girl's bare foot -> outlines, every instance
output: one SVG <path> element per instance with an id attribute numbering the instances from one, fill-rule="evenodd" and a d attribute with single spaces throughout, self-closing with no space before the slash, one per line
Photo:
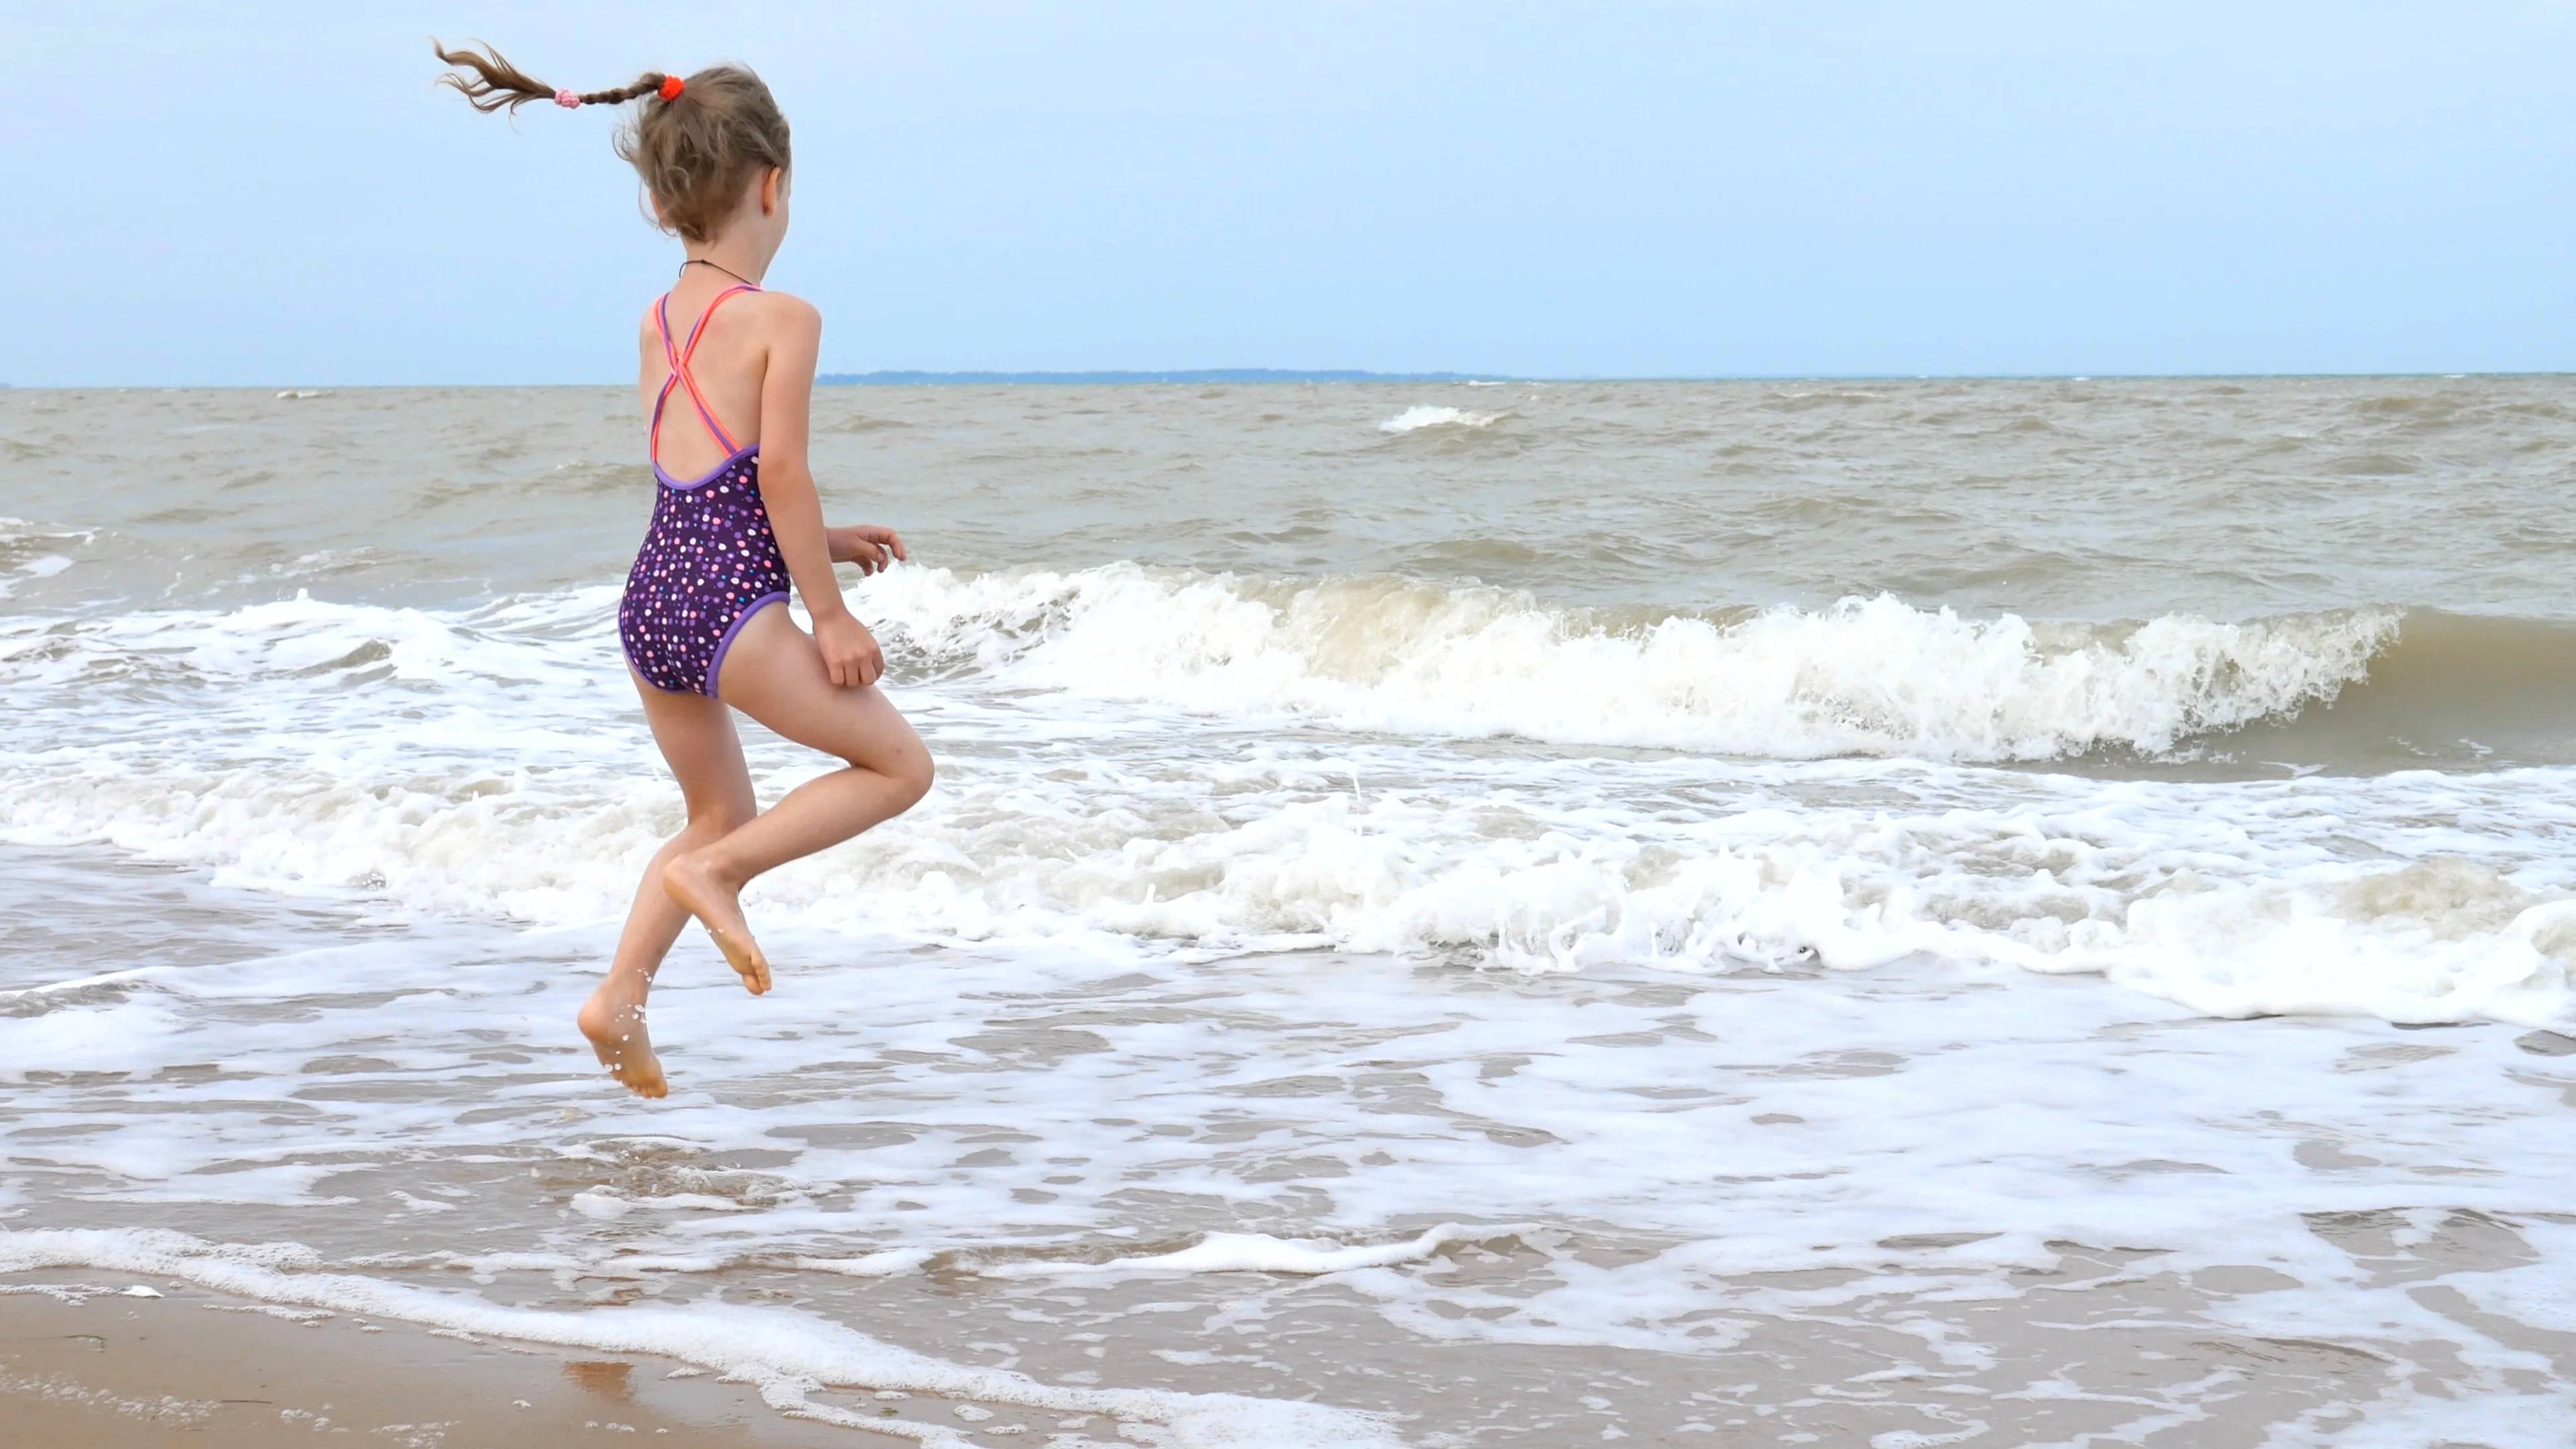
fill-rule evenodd
<path id="1" fill-rule="evenodd" d="M 694 852 L 673 858 L 663 869 L 662 882 L 665 892 L 704 925 L 713 940 L 752 995 L 765 994 L 772 984 L 769 963 L 753 937 L 739 904 L 740 884 L 723 879 Z"/>
<path id="2" fill-rule="evenodd" d="M 585 1003 L 576 1018 L 581 1031 L 589 1039 L 598 1058 L 616 1080 L 644 1098 L 665 1098 L 668 1084 L 646 1029 L 645 987 L 613 974 Z"/>

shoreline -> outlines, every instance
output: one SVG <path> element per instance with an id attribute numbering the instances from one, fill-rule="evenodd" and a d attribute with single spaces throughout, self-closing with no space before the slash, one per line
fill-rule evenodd
<path id="1" fill-rule="evenodd" d="M 283 1432 L 343 1432 L 408 1449 L 516 1449 L 630 1434 L 673 1446 L 891 1446 L 919 1441 L 917 1435 L 880 1435 L 785 1417 L 764 1405 L 758 1389 L 655 1354 L 609 1354 L 435 1331 L 405 1322 L 257 1304 L 176 1282 L 151 1282 L 126 1274 L 88 1273 L 75 1291 L 31 1273 L 0 1278 L 0 1447 L 130 1449 L 182 1444 L 211 1449 L 273 1445 Z M 886 1406 L 891 1416 L 944 1428 L 945 1402 L 915 1397 Z"/>

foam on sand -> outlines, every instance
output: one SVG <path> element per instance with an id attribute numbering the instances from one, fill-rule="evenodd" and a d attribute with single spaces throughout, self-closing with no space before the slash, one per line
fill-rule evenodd
<path id="1" fill-rule="evenodd" d="M 950 1447 L 970 1443 L 954 1431 L 852 1413 L 808 1398 L 822 1387 L 898 1390 L 1052 1411 L 1103 1415 L 1164 1431 L 1157 1441 L 1179 1449 L 1400 1449 L 1401 1440 L 1377 1417 L 1314 1404 L 1222 1395 L 1051 1386 L 1010 1371 L 957 1364 L 904 1350 L 825 1319 L 786 1310 L 712 1302 L 577 1312 L 515 1308 L 346 1273 L 307 1271 L 315 1256 L 293 1244 L 219 1245 L 167 1231 L 0 1230 L 0 1274 L 55 1268 L 87 1268 L 175 1278 L 264 1303 L 376 1316 L 442 1329 L 612 1352 L 654 1353 L 715 1369 L 756 1384 L 772 1407 L 789 1413 Z"/>
<path id="2" fill-rule="evenodd" d="M 183 1279 L 277 1303 L 739 1366 L 789 1408 L 850 1406 L 843 1379 L 1017 1404 L 1116 1383 L 1300 1393 L 1457 1424 L 1417 1390 L 1524 1348 L 1655 1354 L 1695 1386 L 1736 1383 L 1724 1355 L 1840 1355 L 1836 1381 L 1944 1354 L 1937 1379 L 1879 1377 L 1891 1400 L 1937 1407 L 1954 1380 L 1999 1396 L 2064 1376 L 2067 1345 L 2014 1324 L 2114 1320 L 2158 1353 L 2150 1402 L 2121 1400 L 2121 1424 L 2212 1403 L 2204 1339 L 2302 1338 L 2336 1344 L 2333 1397 L 2450 1425 L 2476 1410 L 2548 1443 L 2571 1420 L 2567 1396 L 2492 1345 L 2526 1333 L 2514 1323 L 2447 1320 L 2408 1296 L 2430 1286 L 2544 1329 L 2576 1254 L 2576 1230 L 2553 1222 L 2576 1158 L 2546 1129 L 2569 1085 L 2566 1063 L 2494 1027 L 2418 1035 L 2364 1020 L 2214 1024 L 2162 1003 L 2000 968 L 1920 961 L 1869 972 L 1673 976 L 1601 966 L 1550 978 L 1308 954 L 1192 963 L 1102 939 L 912 951 L 905 942 L 782 927 L 771 945 L 798 965 L 772 998 L 747 998 L 700 942 L 674 957 L 661 997 L 679 1090 L 663 1105 L 611 1095 L 565 1027 L 613 942 L 614 930 L 380 932 L 323 950 L 177 966 L 0 1004 L 0 1065 L 38 1166 L 0 1184 L 58 1223 L 186 1224 L 193 1236 L 0 1237 L 0 1268 L 51 1264 Z M 2431 938 L 2484 930 L 2516 901 L 2462 868 L 2386 881 L 2348 910 L 2405 912 Z M 971 1344 L 1005 1344 L 1020 1379 L 955 1378 Z M 2159 1252 L 2104 1285 L 2081 1243 Z M 120 1056 L 73 1067 L 66 1043 L 123 1031 Z M 1253 1356 L 1284 1379 L 1233 1376 Z M 790 1314 L 747 1295 L 789 1293 Z"/>
<path id="3" fill-rule="evenodd" d="M 1213 1273 L 1244 1272 L 1301 1275 L 1327 1275 L 1426 1259 L 1448 1243 L 1506 1234 L 1510 1229 L 1470 1230 L 1456 1224 L 1442 1224 L 1410 1239 L 1374 1245 L 1346 1245 L 1308 1240 L 1284 1240 L 1268 1234 L 1212 1233 L 1190 1247 L 1166 1253 L 1091 1262 L 1033 1259 L 979 1266 L 980 1276 L 1000 1277 L 1116 1275 L 1138 1273 Z"/>

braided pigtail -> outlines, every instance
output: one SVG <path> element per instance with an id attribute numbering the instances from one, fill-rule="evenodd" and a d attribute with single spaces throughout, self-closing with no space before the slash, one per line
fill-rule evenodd
<path id="1" fill-rule="evenodd" d="M 614 143 L 617 154 L 635 167 L 651 200 L 651 216 L 657 225 L 692 242 L 708 242 L 744 202 L 745 190 L 771 171 L 783 175 L 791 165 L 790 129 L 767 86 L 749 68 L 716 64 L 687 77 L 650 71 L 625 87 L 586 93 L 555 89 L 511 65 L 486 43 L 450 52 L 433 38 L 433 52 L 452 68 L 437 82 L 458 91 L 478 111 L 488 113 L 548 100 L 564 108 L 644 102 L 624 120 Z"/>
<path id="2" fill-rule="evenodd" d="M 662 95 L 669 91 L 675 78 L 658 72 L 647 72 L 630 85 L 609 90 L 579 94 L 577 98 L 582 104 L 618 104 L 652 95 Z"/>
<path id="3" fill-rule="evenodd" d="M 449 51 L 433 38 L 434 55 L 454 68 L 436 82 L 457 90 L 478 112 L 511 111 L 534 101 L 550 101 L 567 108 L 583 105 L 620 104 L 652 94 L 675 99 L 677 78 L 649 72 L 628 86 L 582 94 L 553 87 L 516 68 L 486 43 L 480 51 L 470 48 Z"/>

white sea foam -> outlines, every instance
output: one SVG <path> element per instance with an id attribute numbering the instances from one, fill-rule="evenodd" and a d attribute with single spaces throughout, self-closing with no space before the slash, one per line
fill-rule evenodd
<path id="1" fill-rule="evenodd" d="M 50 528 L 0 514 L 0 599 L 11 598 L 22 581 L 50 579 L 73 567 L 75 560 L 62 550 L 77 549 L 95 537 L 90 531 Z"/>
<path id="2" fill-rule="evenodd" d="M 1399 435 L 1429 428 L 1483 428 L 1501 419 L 1507 414 L 1470 411 L 1449 406 L 1417 405 L 1379 424 L 1379 431 Z"/>
<path id="3" fill-rule="evenodd" d="M 1971 761 L 2044 760 L 2110 747 L 2161 753 L 2186 740 L 2333 699 L 2397 634 L 2397 612 L 2368 609 L 2236 624 L 2169 615 L 2134 627 L 2043 626 L 2012 616 L 1986 621 L 1912 608 L 1890 597 L 1848 600 L 1822 613 L 1778 608 L 1727 620 L 1676 614 L 1627 625 L 1543 606 L 1522 593 L 1372 578 L 1284 584 L 1119 567 L 961 577 L 942 570 L 900 570 L 872 583 L 866 597 L 885 627 L 932 659 L 1071 694 L 1171 704 L 1222 717 L 1298 716 L 1346 729 L 1447 737 L 1511 736 L 1562 744 L 1641 746 L 1796 759 L 1860 753 Z"/>
<path id="4" fill-rule="evenodd" d="M 943 758 L 943 788 L 899 824 L 765 878 L 754 899 L 771 918 L 955 939 L 1130 937 L 1219 952 L 1299 946 L 1464 954 L 1526 969 L 1813 962 L 1856 969 L 1920 952 L 2061 973 L 2094 972 L 2212 1013 L 2352 1012 L 2402 1020 L 2564 1021 L 2571 871 L 2548 847 L 2550 821 L 2576 819 L 2576 779 L 2552 770 L 2198 786 L 2034 775 L 1965 764 L 2119 744 L 2145 750 L 2324 697 L 2363 668 L 2394 623 L 2370 612 L 2232 625 L 2173 618 L 2118 632 L 1964 620 L 1883 599 L 1720 622 L 1679 617 L 1630 633 L 1500 592 L 1360 580 L 1286 587 L 1121 568 L 974 578 L 906 569 L 872 585 L 865 604 L 925 683 L 901 692 Z M 53 706 L 0 723 L 0 835 L 25 843 L 106 842 L 149 857 L 212 866 L 220 881 L 550 925 L 611 918 L 679 813 L 605 636 L 610 591 L 591 588 L 451 613 L 290 600 L 229 612 L 175 611 L 0 624 L 0 678 Z M 1792 762 L 1458 750 L 1439 741 L 1504 733 L 1563 742 L 1788 755 Z M 819 770 L 815 756 L 755 740 L 756 776 L 772 795 Z M 1911 752 L 1917 759 L 1793 761 L 1835 748 Z M 54 1059 L 114 1050 L 108 1036 L 47 1045 Z"/>
<path id="5" fill-rule="evenodd" d="M 1247 1272 L 1315 1276 L 1423 1260 L 1448 1243 L 1480 1236 L 1502 1236 L 1502 1229 L 1477 1234 L 1456 1224 L 1442 1224 L 1410 1239 L 1375 1245 L 1350 1245 L 1284 1240 L 1268 1234 L 1214 1233 L 1188 1248 L 1161 1254 L 1113 1259 L 1103 1262 L 1025 1260 L 979 1267 L 979 1275 L 995 1277 L 1084 1276 L 1165 1273 Z"/>

